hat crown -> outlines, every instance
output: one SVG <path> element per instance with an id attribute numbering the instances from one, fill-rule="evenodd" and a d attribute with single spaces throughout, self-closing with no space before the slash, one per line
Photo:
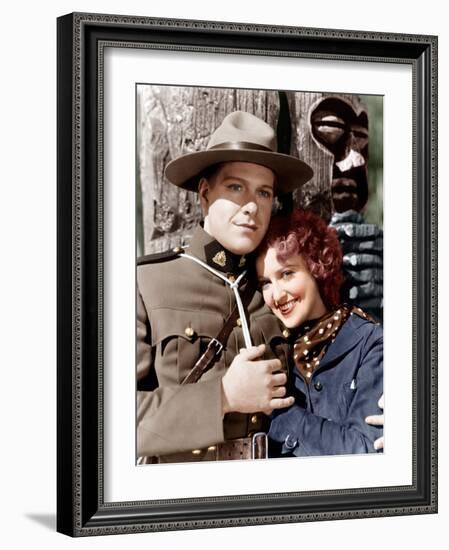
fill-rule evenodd
<path id="1" fill-rule="evenodd" d="M 165 177 L 173 184 L 191 191 L 198 191 L 198 185 L 199 179 L 206 169 L 211 166 L 225 162 L 245 162 L 264 166 L 272 170 L 277 176 L 277 193 L 287 193 L 296 190 L 313 176 L 313 170 L 305 163 L 296 157 L 277 152 L 276 132 L 266 122 L 251 114 L 240 111 L 235 111 L 226 116 L 219 127 L 212 134 L 206 150 L 191 152 L 170 161 L 165 168 Z"/>
<path id="2" fill-rule="evenodd" d="M 222 144 L 237 143 L 254 144 L 272 151 L 277 151 L 277 141 L 275 132 L 268 124 L 252 114 L 240 111 L 235 111 L 225 117 L 222 123 L 211 136 L 207 149 L 217 148 Z"/>

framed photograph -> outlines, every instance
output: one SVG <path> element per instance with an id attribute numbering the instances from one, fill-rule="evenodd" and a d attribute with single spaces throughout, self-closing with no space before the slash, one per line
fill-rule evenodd
<path id="1" fill-rule="evenodd" d="M 437 512 L 437 37 L 78 13 L 58 18 L 58 532 L 78 536 L 430 513 Z M 299 308 L 282 270 L 283 299 L 275 295 L 277 271 L 269 269 L 271 215 L 320 222 L 321 234 L 340 241 L 333 266 L 341 264 L 346 280 L 322 286 L 312 268 L 304 269 L 318 285 L 317 299 L 324 307 L 290 321 L 290 311 Z M 257 392 L 261 368 L 270 369 L 270 396 L 262 403 Z M 338 362 L 324 364 L 345 334 L 356 343 L 340 351 Z M 262 343 L 273 355 L 245 357 L 240 350 Z M 321 323 L 332 324 L 328 339 L 322 340 Z M 241 377 L 243 363 L 253 370 L 249 381 Z M 295 248 L 297 258 L 309 262 L 305 248 Z M 297 350 L 317 362 L 299 360 Z M 241 244 L 225 244 L 230 235 Z M 343 283 L 339 299 L 332 298 Z"/>

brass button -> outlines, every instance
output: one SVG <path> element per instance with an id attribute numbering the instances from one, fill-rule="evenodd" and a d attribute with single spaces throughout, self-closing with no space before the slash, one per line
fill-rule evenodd
<path id="1" fill-rule="evenodd" d="M 234 283 L 236 281 L 236 277 L 234 275 L 230 275 L 229 274 L 228 279 L 231 283 Z"/>
<path id="2" fill-rule="evenodd" d="M 251 420 L 250 418 L 252 424 L 257 424 L 258 420 L 258 416 L 256 415 L 251 416 Z"/>
<path id="3" fill-rule="evenodd" d="M 242 322 L 240 318 L 238 318 L 236 322 L 237 326 L 241 327 L 242 326 Z"/>
<path id="4" fill-rule="evenodd" d="M 194 331 L 192 327 L 187 327 L 184 332 L 187 337 L 190 338 L 194 335 Z"/>
<path id="5" fill-rule="evenodd" d="M 217 450 L 216 449 L 216 446 L 209 446 L 207 450 L 212 452 L 213 451 Z"/>
<path id="6" fill-rule="evenodd" d="M 178 246 L 173 249 L 173 252 L 177 254 L 183 253 L 184 251 L 182 247 Z"/>
<path id="7" fill-rule="evenodd" d="M 196 450 L 192 450 L 192 454 L 194 455 L 198 455 L 201 454 L 202 451 L 199 449 L 194 449 Z"/>
<path id="8" fill-rule="evenodd" d="M 284 329 L 282 332 L 282 334 L 284 338 L 288 338 L 290 335 L 290 331 L 288 329 Z"/>

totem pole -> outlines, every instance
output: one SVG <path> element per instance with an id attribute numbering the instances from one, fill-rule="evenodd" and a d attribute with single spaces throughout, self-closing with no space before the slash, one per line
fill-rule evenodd
<path id="1" fill-rule="evenodd" d="M 314 178 L 295 195 L 294 203 L 304 208 L 310 208 L 325 218 L 336 228 L 344 252 L 343 262 L 346 279 L 344 292 L 347 300 L 355 303 L 373 315 L 377 320 L 382 321 L 383 313 L 383 231 L 378 225 L 365 223 L 363 214 L 368 198 L 368 117 L 367 110 L 356 95 L 292 93 L 287 92 L 293 129 L 292 149 L 314 168 Z"/>
<path id="2" fill-rule="evenodd" d="M 201 218 L 201 211 L 196 194 L 176 187 L 165 181 L 164 168 L 170 160 L 186 153 L 204 149 L 211 134 L 231 111 L 241 110 L 254 114 L 278 130 L 279 150 L 299 157 L 312 166 L 315 176 L 291 197 L 280 197 L 280 208 L 287 210 L 294 205 L 314 210 L 336 228 L 344 253 L 344 266 L 346 277 L 345 298 L 363 308 L 382 321 L 383 271 L 383 233 L 377 225 L 365 223 L 363 214 L 368 198 L 368 117 L 366 109 L 358 97 L 353 95 L 320 93 L 142 85 L 137 89 L 137 193 L 141 219 L 136 232 L 140 238 L 138 254 L 151 254 L 186 244 L 193 229 Z"/>

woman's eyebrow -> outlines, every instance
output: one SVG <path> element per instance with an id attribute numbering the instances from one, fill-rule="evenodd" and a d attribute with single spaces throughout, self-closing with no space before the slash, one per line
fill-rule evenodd
<path id="1" fill-rule="evenodd" d="M 271 278 L 274 277 L 276 277 L 275 278 L 280 276 L 284 268 L 285 267 L 282 267 L 270 273 L 271 277 L 266 277 L 262 276 L 258 277 L 259 282 L 271 282 Z"/>
<path id="2" fill-rule="evenodd" d="M 298 261 L 286 259 L 283 265 L 282 269 L 289 268 L 297 268 L 301 267 L 301 265 Z"/>

